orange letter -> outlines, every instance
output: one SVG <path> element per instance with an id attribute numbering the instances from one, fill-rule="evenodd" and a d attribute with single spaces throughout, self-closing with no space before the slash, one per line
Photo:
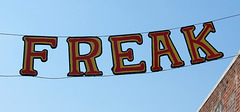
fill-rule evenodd
<path id="1" fill-rule="evenodd" d="M 184 66 L 184 63 L 180 58 L 177 51 L 176 50 L 169 36 L 170 35 L 170 31 L 162 31 L 158 32 L 151 32 L 149 33 L 149 37 L 152 38 L 152 65 L 151 69 L 153 72 L 156 71 L 161 71 L 162 69 L 162 67 L 160 65 L 160 57 L 164 55 L 167 55 L 170 60 L 172 64 L 171 65 L 172 68 Z M 160 41 L 163 45 L 163 48 L 165 49 L 160 49 Z"/>
<path id="2" fill-rule="evenodd" d="M 90 76 L 102 75 L 102 72 L 98 70 L 98 67 L 97 67 L 95 58 L 101 55 L 102 51 L 102 49 L 101 40 L 97 37 L 69 37 L 67 40 L 69 47 L 69 53 L 70 67 L 70 71 L 68 74 L 68 76 L 82 76 L 85 74 L 81 72 L 80 71 L 79 62 L 83 62 L 85 63 L 86 71 L 85 75 Z M 86 43 L 90 45 L 91 49 L 90 53 L 89 53 L 85 55 L 80 55 L 79 52 L 79 43 Z"/>
<path id="3" fill-rule="evenodd" d="M 223 53 L 216 51 L 216 50 L 206 39 L 207 35 L 211 32 L 214 33 L 215 31 L 215 29 L 212 22 L 208 22 L 203 24 L 204 27 L 197 37 L 195 39 L 195 36 L 193 32 L 195 30 L 195 26 L 191 26 L 185 27 L 182 28 L 181 31 L 184 35 L 189 51 L 190 55 L 192 60 L 191 61 L 192 64 L 196 64 L 204 62 L 205 60 L 204 58 L 200 57 L 198 50 L 200 48 L 206 55 L 205 59 L 208 60 L 208 61 L 223 57 Z"/>
<path id="4" fill-rule="evenodd" d="M 24 36 L 23 39 L 25 41 L 24 50 L 24 60 L 23 67 L 20 71 L 20 74 L 24 76 L 36 76 L 38 74 L 36 70 L 33 69 L 34 63 L 33 59 L 37 59 L 37 58 L 41 59 L 42 62 L 46 62 L 47 60 L 47 50 L 44 49 L 43 51 L 39 52 L 40 51 L 35 51 L 35 45 L 50 45 L 52 49 L 57 47 L 57 37 L 46 37 L 30 36 Z"/>
<path id="5" fill-rule="evenodd" d="M 127 59 L 129 61 L 133 61 L 134 57 L 133 56 L 133 50 L 131 49 L 129 49 L 125 52 L 122 51 L 121 47 L 121 43 L 128 42 L 137 42 L 138 44 L 142 44 L 142 36 L 139 34 L 135 34 L 133 35 L 129 35 L 115 36 L 111 36 L 110 35 L 109 40 L 111 43 L 112 52 L 113 60 L 113 65 L 114 63 L 112 70 L 115 75 L 131 73 L 139 73 L 146 72 L 145 62 L 143 61 L 140 62 L 140 64 L 134 65 L 124 65 L 123 60 L 123 59 Z"/>

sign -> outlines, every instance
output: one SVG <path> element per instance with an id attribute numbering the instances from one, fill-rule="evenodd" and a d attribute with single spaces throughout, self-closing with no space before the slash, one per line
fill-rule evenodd
<path id="1" fill-rule="evenodd" d="M 68 43 L 69 55 L 69 72 L 66 76 L 99 76 L 103 75 L 102 71 L 98 69 L 97 65 L 96 60 L 102 53 L 102 40 L 98 37 L 68 37 L 66 41 Z M 218 51 L 206 40 L 207 36 L 211 33 L 215 33 L 215 29 L 212 22 L 208 22 L 203 24 L 203 28 L 200 33 L 196 37 L 194 33 L 195 27 L 194 25 L 181 28 L 181 32 L 184 36 L 191 60 L 190 59 L 191 64 L 197 64 L 216 59 L 223 57 L 223 53 Z M 128 43 L 133 42 L 139 45 L 143 43 L 142 34 L 130 34 L 128 35 L 117 35 L 111 36 L 107 39 L 111 44 L 111 48 L 113 64 L 112 70 L 113 74 L 118 75 L 136 73 L 142 73 L 146 72 L 146 62 L 142 61 L 137 64 L 131 65 L 125 65 L 123 61 L 125 58 L 129 61 L 134 60 L 133 51 L 130 47 L 127 51 L 123 51 L 121 47 L 122 43 Z M 181 67 L 185 65 L 184 61 L 180 57 L 170 37 L 171 31 L 166 30 L 164 31 L 149 32 L 148 35 L 151 40 L 152 56 L 152 62 L 151 71 L 155 72 L 163 70 L 160 63 L 160 57 L 166 54 L 171 62 L 171 68 Z M 48 50 L 35 51 L 35 45 L 49 45 L 53 49 L 57 49 L 57 43 L 58 37 L 34 36 L 23 36 L 24 47 L 23 66 L 19 73 L 23 76 L 37 76 L 38 72 L 34 68 L 34 59 L 41 59 L 42 62 L 46 62 L 48 58 Z M 91 48 L 89 53 L 84 55 L 80 55 L 79 50 L 79 43 L 84 43 L 88 44 Z M 79 63 L 84 61 L 86 72 L 81 72 Z M 199 56 L 199 48 L 206 54 L 205 58 Z M 164 46 L 160 50 L 160 42 Z"/>

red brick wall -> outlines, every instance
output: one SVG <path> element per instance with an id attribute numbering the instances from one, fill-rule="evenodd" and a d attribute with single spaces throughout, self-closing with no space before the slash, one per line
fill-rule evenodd
<path id="1" fill-rule="evenodd" d="M 240 56 L 238 56 L 238 57 L 234 62 L 230 68 L 226 73 L 222 79 L 215 88 L 210 96 L 202 106 L 199 110 L 199 112 L 240 112 Z"/>

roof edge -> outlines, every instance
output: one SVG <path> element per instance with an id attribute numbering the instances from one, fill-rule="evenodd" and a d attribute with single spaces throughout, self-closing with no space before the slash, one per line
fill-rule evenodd
<path id="1" fill-rule="evenodd" d="M 232 66 L 240 54 L 240 49 L 237 54 L 227 68 L 218 81 L 215 86 L 214 86 L 212 90 L 205 99 L 203 103 L 201 105 L 197 111 L 197 112 L 201 111 L 200 110 L 207 101 L 212 94 L 214 90 L 215 90 L 218 85 L 222 80 L 226 74 Z"/>

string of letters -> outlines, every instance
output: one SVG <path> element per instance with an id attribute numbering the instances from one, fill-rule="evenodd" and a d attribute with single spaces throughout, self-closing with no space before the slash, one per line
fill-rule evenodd
<path id="1" fill-rule="evenodd" d="M 240 13 L 235 15 L 229 16 L 213 20 L 209 22 L 201 23 L 197 23 L 193 25 L 185 27 L 180 27 L 172 28 L 162 31 L 158 31 L 142 32 L 133 34 L 115 35 L 109 35 L 91 36 L 79 37 L 57 36 L 30 36 L 21 34 L 7 33 L 0 33 L 0 35 L 19 36 L 23 36 L 24 46 L 23 66 L 20 71 L 20 75 L 0 75 L 0 77 L 13 77 L 28 76 L 32 76 L 36 78 L 47 79 L 65 79 L 75 77 L 108 77 L 121 75 L 138 74 L 147 74 L 162 71 L 166 71 L 181 67 L 187 67 L 208 61 L 231 58 L 240 54 L 224 57 L 223 59 L 224 54 L 216 50 L 206 39 L 207 35 L 215 32 L 213 22 L 235 17 L 240 16 Z M 69 72 L 66 77 L 46 77 L 38 76 L 38 71 L 34 69 L 34 59 L 41 59 L 42 63 L 47 61 L 47 50 L 35 51 L 35 45 L 50 45 L 53 50 L 57 47 L 57 38 L 67 38 L 67 40 L 69 51 Z M 140 63 L 132 65 L 125 65 L 122 59 L 126 59 L 131 62 L 134 58 L 133 55 L 133 51 L 131 48 L 126 51 L 122 51 L 121 44 L 124 43 L 135 42 L 140 45 L 142 44 L 142 34 L 147 33 L 149 37 L 152 41 L 152 61 L 151 72 L 146 72 L 146 61 L 141 61 Z M 102 45 L 100 37 L 107 37 L 111 44 L 112 56 L 113 64 L 112 71 L 114 75 L 103 75 L 103 72 L 99 70 L 95 59 L 102 54 Z M 184 35 L 191 59 L 191 65 L 186 65 L 179 55 L 174 45 L 169 36 L 171 32 L 169 31 L 175 29 L 181 29 L 180 31 Z M 167 55 L 171 63 L 171 69 L 163 69 L 160 65 L 160 57 Z M 90 51 L 88 54 L 82 55 L 79 54 L 79 43 L 87 43 L 90 47 Z M 194 31 L 195 29 L 195 25 L 199 25 L 203 23 L 203 28 L 199 34 L 195 37 Z M 81 72 L 79 62 L 84 62 L 86 70 L 86 72 Z M 199 50 L 200 49 L 205 53 L 206 57 L 204 58 L 200 57 Z M 160 49 L 160 43 L 164 47 Z"/>

